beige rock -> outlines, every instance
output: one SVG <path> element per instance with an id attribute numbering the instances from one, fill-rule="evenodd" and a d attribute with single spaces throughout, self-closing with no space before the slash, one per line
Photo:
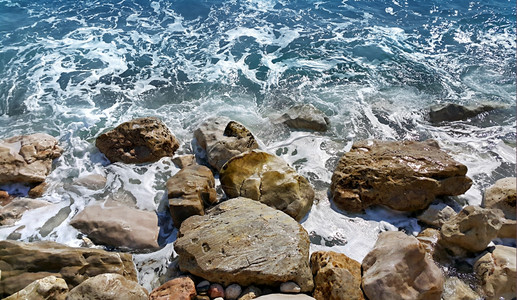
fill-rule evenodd
<path id="1" fill-rule="evenodd" d="M 223 202 L 209 210 L 205 216 L 193 216 L 184 221 L 180 229 L 174 247 L 179 256 L 180 269 L 213 282 L 218 282 L 224 285 L 236 283 L 242 286 L 253 284 L 273 286 L 279 286 L 282 282 L 293 281 L 300 285 L 302 293 L 313 290 L 313 281 L 309 266 L 309 240 L 308 235 L 301 225 L 282 212 L 250 199 L 240 197 Z"/>
<path id="2" fill-rule="evenodd" d="M 50 172 L 52 167 L 52 160 L 59 157 L 64 149 L 59 147 L 57 139 L 49 135 L 40 133 L 24 136 L 17 136 L 0 141 L 0 183 L 20 182 L 27 183 L 39 183 L 44 181 L 46 177 Z"/>
<path id="3" fill-rule="evenodd" d="M 317 131 L 327 131 L 330 122 L 323 112 L 314 107 L 312 104 L 302 104 L 300 105 L 296 105 L 292 107 L 287 111 L 279 118 L 273 121 L 280 123 L 283 123 L 292 128 L 297 129 L 305 129 Z"/>
<path id="4" fill-rule="evenodd" d="M 117 300 L 121 299 L 128 300 L 148 300 L 148 293 L 146 289 L 140 286 L 137 282 L 126 279 L 123 275 L 108 273 L 95 276 L 84 281 L 70 291 L 67 297 L 67 300 L 87 300 L 91 299 L 108 300 Z"/>
<path id="5" fill-rule="evenodd" d="M 384 300 L 395 299 L 435 299 L 439 300 L 443 290 L 444 279 L 441 271 L 435 264 L 427 253 L 424 247 L 417 239 L 402 232 L 395 232 L 394 231 L 381 233 L 374 247 L 363 260 L 362 265 L 363 272 L 362 283 L 363 290 L 367 298 L 371 300 L 380 299 Z"/>
<path id="6" fill-rule="evenodd" d="M 74 248 L 48 241 L 28 243 L 6 240 L 0 242 L 0 269 L 2 270 L 0 284 L 0 297 L 4 297 L 19 291 L 34 281 L 52 275 L 63 278 L 71 289 L 90 277 L 105 273 L 117 273 L 133 281 L 137 280 L 135 267 L 131 255 L 126 253 L 110 252 L 98 249 L 82 248 Z"/>
<path id="7" fill-rule="evenodd" d="M 503 219 L 502 221 L 502 225 L 497 235 L 498 238 L 511 238 L 515 239 L 517 234 L 517 224 L 515 220 Z"/>
<path id="8" fill-rule="evenodd" d="M 0 225 L 12 225 L 21 218 L 23 214 L 27 211 L 46 206 L 50 205 L 50 203 L 46 201 L 35 199 L 26 198 L 20 197 L 16 197 L 11 200 L 8 204 L 0 208 Z"/>
<path id="9" fill-rule="evenodd" d="M 442 295 L 442 300 L 478 300 L 483 298 L 473 290 L 465 283 L 457 277 L 448 277 L 444 285 L 444 291 Z"/>
<path id="10" fill-rule="evenodd" d="M 439 204 L 431 205 L 419 216 L 418 215 L 418 220 L 423 223 L 427 225 L 432 227 L 439 228 L 448 220 L 457 213 L 449 206 L 440 202 Z"/>
<path id="11" fill-rule="evenodd" d="M 314 191 L 307 179 L 300 175 L 281 158 L 263 151 L 254 150 L 234 157 L 227 162 L 220 171 L 220 178 L 223 189 L 227 196 L 231 198 L 242 196 L 255 200 L 282 211 L 299 221 L 308 213 L 312 206 L 314 198 Z"/>
<path id="12" fill-rule="evenodd" d="M 500 299 L 501 297 L 505 299 L 513 299 L 516 295 L 516 284 L 517 280 L 516 263 L 516 257 L 517 253 L 515 248 L 499 245 L 497 245 L 493 251 L 487 253 L 476 261 L 474 267 L 477 277 L 481 280 L 482 284 L 481 288 L 485 293 L 486 299 Z"/>
<path id="13" fill-rule="evenodd" d="M 83 176 L 79 178 L 75 181 L 75 184 L 81 186 L 85 187 L 91 190 L 99 190 L 103 189 L 106 185 L 107 181 L 106 177 L 100 174 L 92 174 L 84 176 Z"/>
<path id="14" fill-rule="evenodd" d="M 184 276 L 173 279 L 169 281 L 157 288 L 152 291 L 149 296 L 149 300 L 190 300 L 195 298 L 196 294 L 196 288 L 194 282 L 188 277 Z"/>
<path id="15" fill-rule="evenodd" d="M 135 119 L 121 124 L 114 129 L 100 135 L 96 138 L 96 145 L 103 154 L 112 162 L 137 163 L 153 162 L 158 160 L 163 157 L 172 157 L 179 146 L 178 142 L 174 136 L 163 122 L 157 118 L 153 117 Z"/>
<path id="16" fill-rule="evenodd" d="M 183 155 L 174 157 L 172 160 L 175 165 L 176 166 L 181 169 L 191 165 L 195 165 L 196 164 L 196 160 L 195 155 L 191 154 L 186 154 L 188 155 Z"/>
<path id="17" fill-rule="evenodd" d="M 361 141 L 354 144 L 350 152 L 344 154 L 340 160 L 331 180 L 331 192 L 333 200 L 337 207 L 345 211 L 358 212 L 372 205 L 381 204 L 400 211 L 415 211 L 425 209 L 437 196 L 456 195 L 462 194 L 468 190 L 472 183 L 471 179 L 465 176 L 467 170 L 466 166 L 453 160 L 449 155 L 441 151 L 436 141 L 428 140 L 424 142 L 406 141 Z"/>
<path id="18" fill-rule="evenodd" d="M 416 237 L 420 243 L 433 259 L 443 265 L 451 264 L 451 257 L 447 253 L 444 247 L 440 243 L 441 234 L 439 230 L 431 228 L 427 228 L 421 232 Z"/>
<path id="19" fill-rule="evenodd" d="M 514 220 L 516 219 L 516 204 L 517 194 L 516 190 L 517 182 L 517 178 L 513 177 L 499 179 L 495 184 L 486 190 L 485 195 L 483 201 L 483 206 L 489 208 L 497 208 L 502 210 L 505 215 L 505 217 Z"/>
<path id="20" fill-rule="evenodd" d="M 193 133 L 199 145 L 206 151 L 208 162 L 211 166 L 218 170 L 232 157 L 252 149 L 258 149 L 259 146 L 252 133 L 240 123 L 231 120 L 225 117 L 219 117 L 215 118 L 211 118 L 202 123 L 198 129 Z"/>
<path id="21" fill-rule="evenodd" d="M 175 226 L 179 228 L 182 222 L 189 217 L 193 215 L 204 215 L 204 205 L 210 205 L 217 202 L 217 194 L 215 188 L 215 179 L 210 169 L 204 166 L 196 165 L 191 165 L 182 169 L 167 181 L 167 185 L 170 212 Z"/>
<path id="22" fill-rule="evenodd" d="M 311 254 L 311 268 L 314 278 L 315 288 L 313 292 L 313 297 L 318 300 L 344 300 L 365 299 L 361 287 L 361 264 L 341 253 L 321 251 L 318 251 Z"/>
<path id="23" fill-rule="evenodd" d="M 56 300 L 65 300 L 69 290 L 64 279 L 53 276 L 50 276 L 34 281 L 23 289 L 12 295 L 3 300 L 45 300 L 49 299 Z"/>
<path id="24" fill-rule="evenodd" d="M 38 198 L 42 196 L 47 191 L 48 187 L 48 183 L 44 182 L 41 183 L 34 187 L 29 190 L 28 196 L 32 198 Z"/>
<path id="25" fill-rule="evenodd" d="M 476 206 L 466 206 L 455 216 L 442 225 L 441 230 L 441 236 L 440 243 L 445 247 L 450 250 L 456 255 L 464 255 L 468 252 L 477 252 L 485 250 L 490 241 L 496 238 L 501 227 L 504 217 L 502 211 L 498 209 L 486 209 Z"/>
<path id="26" fill-rule="evenodd" d="M 109 207 L 104 207 L 101 205 L 95 204 L 86 207 L 70 221 L 71 225 L 89 237 L 94 243 L 99 244 L 107 245 L 119 248 L 125 248 L 141 250 L 146 249 L 159 249 L 157 241 L 159 232 L 157 213 L 132 208 L 119 204 L 114 203 Z"/>

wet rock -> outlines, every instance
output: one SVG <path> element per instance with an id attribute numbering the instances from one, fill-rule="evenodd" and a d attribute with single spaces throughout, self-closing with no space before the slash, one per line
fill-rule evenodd
<path id="1" fill-rule="evenodd" d="M 498 107 L 486 104 L 476 107 L 470 107 L 452 103 L 448 103 L 448 104 L 431 107 L 429 114 L 430 120 L 433 123 L 438 123 L 446 121 L 454 121 L 465 120 L 476 116 L 482 113 L 491 111 L 498 108 Z"/>
<path id="2" fill-rule="evenodd" d="M 202 281 L 196 286 L 196 290 L 198 294 L 207 294 L 210 287 L 210 282 L 205 280 L 203 281 Z"/>
<path id="3" fill-rule="evenodd" d="M 502 225 L 497 235 L 498 238 L 511 238 L 515 239 L 517 235 L 517 224 L 515 220 L 503 219 L 502 221 Z"/>
<path id="4" fill-rule="evenodd" d="M 440 149 L 436 141 L 428 140 L 424 142 L 406 141 L 374 141 L 363 141 L 355 143 L 350 151 L 341 158 L 332 177 L 331 190 L 333 200 L 337 207 L 345 211 L 358 212 L 372 205 L 381 204 L 399 211 L 415 211 L 425 209 L 438 196 L 449 196 L 462 194 L 468 190 L 472 183 L 471 179 L 465 176 L 468 167 L 455 161 L 447 154 Z"/>
<path id="5" fill-rule="evenodd" d="M 444 279 L 440 269 L 435 264 L 417 239 L 402 232 L 395 232 L 394 231 L 381 233 L 372 251 L 367 254 L 362 263 L 363 274 L 362 281 L 362 287 L 367 298 L 371 300 L 378 299 L 435 299 L 439 300 L 443 290 Z"/>
<path id="6" fill-rule="evenodd" d="M 440 243 L 456 255 L 464 255 L 469 252 L 477 252 L 485 250 L 488 244 L 497 236 L 502 224 L 504 217 L 502 211 L 498 209 L 486 209 L 476 206 L 466 206 L 455 216 L 442 225 L 441 230 L 441 238 Z"/>
<path id="7" fill-rule="evenodd" d="M 174 157 L 172 160 L 176 167 L 182 169 L 188 166 L 194 165 L 196 164 L 196 160 L 195 155 L 191 154 L 186 154 L 188 155 L 183 155 Z"/>
<path id="8" fill-rule="evenodd" d="M 302 292 L 312 291 L 313 286 L 312 277 L 309 267 L 309 240 L 307 232 L 294 220 L 282 212 L 250 199 L 240 197 L 228 200 L 210 209 L 205 216 L 193 216 L 183 222 L 174 246 L 179 256 L 180 269 L 213 282 L 218 282 L 224 285 L 235 283 L 244 286 L 255 284 L 273 286 L 279 286 L 282 282 L 293 281 L 300 285 Z"/>
<path id="9" fill-rule="evenodd" d="M 46 192 L 48 188 L 48 184 L 45 182 L 43 182 L 34 187 L 29 190 L 28 196 L 32 198 L 38 198 L 42 196 Z"/>
<path id="10" fill-rule="evenodd" d="M 23 289 L 12 295 L 3 300 L 19 300 L 23 299 L 32 300 L 42 300 L 46 299 L 59 300 L 65 300 L 69 290 L 65 280 L 62 279 L 55 276 L 50 276 L 34 281 Z"/>
<path id="11" fill-rule="evenodd" d="M 188 277 L 184 276 L 173 279 L 169 281 L 157 288 L 152 291 L 149 296 L 149 300 L 190 300 L 195 298 L 196 294 L 196 288 L 194 282 Z"/>
<path id="12" fill-rule="evenodd" d="M 227 300 L 237 300 L 241 294 L 242 293 L 242 289 L 240 285 L 236 284 L 232 284 L 225 288 L 225 295 Z"/>
<path id="13" fill-rule="evenodd" d="M 299 105 L 296 105 L 292 107 L 280 117 L 273 121 L 276 123 L 283 123 L 291 128 L 298 129 L 304 129 L 318 131 L 327 131 L 330 121 L 323 112 L 316 108 L 311 104 L 303 104 Z"/>
<path id="14" fill-rule="evenodd" d="M 51 203 L 42 200 L 19 197 L 15 197 L 8 204 L 0 208 L 0 225 L 12 225 L 21 218 L 23 214 L 27 211 L 46 206 L 51 205 Z"/>
<path id="15" fill-rule="evenodd" d="M 100 135 L 96 138 L 96 146 L 111 162 L 138 163 L 154 162 L 164 157 L 172 157 L 179 146 L 178 142 L 174 136 L 163 122 L 157 118 L 153 117 L 148 117 L 144 118 L 138 118 L 121 124 L 114 129 Z"/>
<path id="16" fill-rule="evenodd" d="M 70 225 L 87 235 L 94 243 L 120 248 L 134 249 L 139 250 L 159 248 L 157 241 L 159 232 L 157 213 L 132 208 L 112 202 L 111 206 L 104 206 L 97 204 L 87 206 L 70 221 Z"/>
<path id="17" fill-rule="evenodd" d="M 263 151 L 255 150 L 234 157 L 227 162 L 220 171 L 220 178 L 223 189 L 227 196 L 231 198 L 242 196 L 255 200 L 282 211 L 299 221 L 308 213 L 312 206 L 314 198 L 314 192 L 312 187 L 305 177 L 300 175 L 281 158 Z"/>
<path id="18" fill-rule="evenodd" d="M 58 144 L 58 140 L 47 134 L 39 133 L 30 135 L 16 136 L 0 141 L 0 183 L 22 182 L 23 183 L 40 183 L 44 181 L 46 177 L 50 172 L 52 167 L 52 160 L 59 157 L 63 150 Z"/>
<path id="19" fill-rule="evenodd" d="M 294 282 L 285 282 L 280 285 L 280 291 L 283 293 L 300 293 L 301 291 L 301 287 L 300 289 L 299 285 Z"/>
<path id="20" fill-rule="evenodd" d="M 148 293 L 146 289 L 140 286 L 137 282 L 127 279 L 123 276 L 118 274 L 101 274 L 86 280 L 71 290 L 67 297 L 67 300 L 85 300 L 90 299 L 113 300 L 123 299 L 132 300 L 148 300 Z"/>
<path id="21" fill-rule="evenodd" d="M 478 300 L 483 298 L 473 290 L 465 283 L 457 277 L 448 277 L 444 285 L 444 291 L 442 295 L 442 300 Z"/>
<path id="22" fill-rule="evenodd" d="M 208 162 L 211 166 L 218 170 L 231 158 L 244 152 L 254 149 L 258 149 L 259 146 L 252 133 L 240 123 L 231 120 L 225 117 L 219 117 L 215 118 L 211 118 L 202 123 L 198 129 L 193 133 L 199 145 L 206 151 Z"/>
<path id="23" fill-rule="evenodd" d="M 249 286 L 243 291 L 241 296 L 237 299 L 240 300 L 249 300 L 254 299 L 262 295 L 262 291 L 257 287 L 253 286 Z"/>
<path id="24" fill-rule="evenodd" d="M 485 195 L 483 201 L 483 206 L 489 208 L 497 208 L 502 210 L 506 218 L 514 220 L 516 219 L 516 207 L 517 191 L 516 193 L 517 178 L 513 177 L 508 178 L 504 178 L 499 180 L 492 186 L 486 190 Z"/>
<path id="25" fill-rule="evenodd" d="M 106 177 L 100 174 L 91 174 L 89 175 L 83 176 L 79 178 L 75 181 L 75 184 L 81 186 L 88 188 L 86 189 L 95 190 L 100 190 L 104 188 L 107 182 L 107 181 Z"/>
<path id="26" fill-rule="evenodd" d="M 457 213 L 449 206 L 443 203 L 438 204 L 430 205 L 418 218 L 419 221 L 427 225 L 432 227 L 439 228 L 448 220 Z"/>
<path id="27" fill-rule="evenodd" d="M 485 293 L 486 299 L 513 299 L 516 295 L 516 284 L 517 280 L 516 263 L 516 248 L 498 245 L 492 251 L 487 253 L 483 256 L 475 263 L 474 267 L 477 277 L 481 280 L 482 284 L 481 288 Z"/>
<path id="28" fill-rule="evenodd" d="M 189 217 L 193 215 L 204 215 L 204 205 L 210 205 L 217 202 L 217 194 L 215 188 L 215 179 L 210 169 L 204 166 L 196 165 L 191 165 L 182 169 L 168 180 L 166 186 L 167 186 L 170 212 L 175 226 L 179 228 L 182 222 Z"/>
<path id="29" fill-rule="evenodd" d="M 304 294 L 291 295 L 285 294 L 270 294 L 262 296 L 261 296 L 254 299 L 261 300 L 313 300 L 314 298 Z"/>
<path id="30" fill-rule="evenodd" d="M 7 191 L 0 190 L 0 205 L 2 206 L 6 205 L 11 201 L 13 197 L 11 197 Z"/>
<path id="31" fill-rule="evenodd" d="M 208 291 L 208 295 L 212 298 L 222 297 L 223 299 L 225 296 L 225 294 L 223 286 L 219 284 L 211 284 Z"/>
<path id="32" fill-rule="evenodd" d="M 0 297 L 4 297 L 20 290 L 34 281 L 51 275 L 63 278 L 71 289 L 89 278 L 104 273 L 115 273 L 120 274 L 130 280 L 137 281 L 136 270 L 130 254 L 104 251 L 99 249 L 81 248 L 74 248 L 48 241 L 28 243 L 7 240 L 0 242 L 0 265 L 2 270 L 0 284 Z"/>
<path id="33" fill-rule="evenodd" d="M 361 264 L 343 254 L 330 251 L 317 251 L 311 254 L 311 268 L 314 279 L 315 288 L 313 292 L 313 297 L 318 300 L 361 300 L 365 299 L 361 288 Z"/>

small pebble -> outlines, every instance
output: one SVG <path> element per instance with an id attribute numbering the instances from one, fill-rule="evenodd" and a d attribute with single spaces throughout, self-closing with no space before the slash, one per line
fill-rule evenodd
<path id="1" fill-rule="evenodd" d="M 232 284 L 225 288 L 225 295 L 227 300 L 234 300 L 238 299 L 238 298 L 242 292 L 242 289 L 240 285 L 236 284 Z"/>
<path id="2" fill-rule="evenodd" d="M 219 284 L 211 284 L 209 288 L 208 294 L 212 299 L 215 298 L 220 297 L 224 298 L 225 297 L 224 288 Z"/>
<path id="3" fill-rule="evenodd" d="M 210 282 L 205 280 L 196 285 L 196 290 L 198 294 L 206 294 L 208 291 L 210 287 Z"/>
<path id="4" fill-rule="evenodd" d="M 224 300 L 224 298 L 220 297 L 218 297 L 216 298 L 212 300 Z"/>
<path id="5" fill-rule="evenodd" d="M 300 293 L 301 291 L 301 289 L 299 285 L 294 282 L 285 282 L 280 285 L 280 291 L 283 293 Z"/>
<path id="6" fill-rule="evenodd" d="M 206 295 L 196 295 L 195 300 L 210 300 L 210 297 Z"/>

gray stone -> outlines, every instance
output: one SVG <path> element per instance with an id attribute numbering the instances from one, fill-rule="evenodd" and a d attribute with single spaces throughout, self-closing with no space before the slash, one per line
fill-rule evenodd
<path id="1" fill-rule="evenodd" d="M 64 150 L 58 144 L 58 140 L 47 134 L 37 133 L 30 135 L 13 137 L 0 141 L 0 183 L 10 183 L 14 182 L 31 183 L 40 183 L 44 181 L 46 177 L 51 171 L 53 159 L 58 158 Z"/>
<path id="2" fill-rule="evenodd" d="M 117 300 L 121 299 L 130 300 L 148 300 L 148 294 L 147 290 L 134 281 L 126 279 L 125 277 L 118 274 L 102 274 L 83 281 L 82 283 L 71 290 L 67 297 L 67 300 L 88 300 L 92 299 L 107 300 Z"/>
<path id="3" fill-rule="evenodd" d="M 206 151 L 208 162 L 211 166 L 218 170 L 231 158 L 237 155 L 250 150 L 260 148 L 252 133 L 240 123 L 231 120 L 225 117 L 216 117 L 207 120 L 199 126 L 199 128 L 193 133 L 199 145 Z"/>
<path id="4" fill-rule="evenodd" d="M 438 123 L 446 121 L 454 121 L 465 120 L 476 116 L 482 113 L 491 111 L 499 107 L 487 104 L 475 107 L 461 105 L 452 103 L 431 107 L 429 114 L 430 120 L 433 123 Z"/>
<path id="5" fill-rule="evenodd" d="M 449 206 L 443 203 L 438 204 L 430 205 L 418 218 L 419 221 L 427 225 L 432 227 L 439 228 L 448 220 L 457 213 Z"/>
<path id="6" fill-rule="evenodd" d="M 307 292 L 313 290 L 313 283 L 309 265 L 309 240 L 308 235 L 301 225 L 282 212 L 250 199 L 239 197 L 224 202 L 209 210 L 205 216 L 193 216 L 183 222 L 174 246 L 179 256 L 180 269 L 213 282 L 218 282 L 225 285 L 236 283 L 242 286 L 253 284 L 277 286 L 286 281 L 293 281 L 300 285 L 302 292 Z"/>
<path id="7" fill-rule="evenodd" d="M 299 221 L 308 213 L 312 206 L 314 199 L 314 192 L 312 187 L 306 178 L 300 175 L 281 158 L 263 151 L 253 150 L 234 157 L 227 162 L 220 171 L 220 180 L 224 191 L 229 198 L 242 196 L 255 200 L 282 211 Z"/>
<path id="8" fill-rule="evenodd" d="M 311 104 L 300 104 L 292 107 L 280 117 L 273 122 L 278 123 L 283 123 L 292 128 L 297 129 L 304 129 L 318 131 L 327 131 L 328 127 L 330 123 L 329 120 L 323 112 L 316 108 Z"/>
<path id="9" fill-rule="evenodd" d="M 75 181 L 75 184 L 81 186 L 85 187 L 91 190 L 100 190 L 104 188 L 107 182 L 107 181 L 106 177 L 100 174 L 92 174 L 84 176 L 83 176 L 79 178 Z"/>
<path id="10" fill-rule="evenodd" d="M 225 288 L 225 296 L 227 300 L 234 300 L 238 299 L 242 292 L 242 289 L 240 285 L 236 284 L 232 284 Z"/>
<path id="11" fill-rule="evenodd" d="M 283 293 L 300 293 L 301 291 L 301 289 L 299 285 L 294 282 L 285 282 L 280 285 L 280 291 Z"/>
<path id="12" fill-rule="evenodd" d="M 437 196 L 449 196 L 462 194 L 468 190 L 472 183 L 471 179 L 465 176 L 467 170 L 466 166 L 454 160 L 447 154 L 440 150 L 437 142 L 433 140 L 428 140 L 424 142 L 406 141 L 382 141 L 375 140 L 355 142 L 350 151 L 341 158 L 332 177 L 331 190 L 333 200 L 337 207 L 343 210 L 353 212 L 359 212 L 372 205 L 380 204 L 399 211 L 418 211 L 426 208 L 434 201 Z"/>

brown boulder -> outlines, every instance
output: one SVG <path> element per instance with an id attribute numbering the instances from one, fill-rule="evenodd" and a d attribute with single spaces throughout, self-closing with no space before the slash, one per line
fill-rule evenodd
<path id="1" fill-rule="evenodd" d="M 13 137 L 0 141 L 0 183 L 20 182 L 27 183 L 40 183 L 44 181 L 46 177 L 50 172 L 52 167 L 52 160 L 59 157 L 64 149 L 59 147 L 57 139 L 47 134 L 39 133 L 30 135 Z"/>
<path id="2" fill-rule="evenodd" d="M 112 162 L 137 163 L 154 162 L 163 157 L 172 157 L 179 146 L 178 142 L 174 136 L 163 122 L 157 118 L 153 117 L 147 117 L 145 118 L 138 118 L 121 124 L 114 129 L 100 135 L 96 138 L 96 147 Z"/>
<path id="3" fill-rule="evenodd" d="M 282 211 L 299 221 L 308 213 L 312 206 L 314 198 L 314 192 L 312 187 L 306 178 L 300 175 L 281 158 L 263 151 L 253 150 L 234 157 L 227 162 L 220 171 L 220 177 L 222 188 L 228 197 L 232 198 L 241 196 L 255 200 Z"/>
<path id="4" fill-rule="evenodd" d="M 316 251 L 311 256 L 311 268 L 314 279 L 315 288 L 313 292 L 313 297 L 318 300 L 344 300 L 365 299 L 361 287 L 361 264 L 343 254 L 334 252 Z"/>
<path id="5" fill-rule="evenodd" d="M 208 162 L 211 166 L 218 170 L 231 158 L 246 151 L 259 148 L 257 141 L 251 132 L 241 124 L 225 117 L 211 118 L 202 123 L 198 129 L 193 133 L 199 145 L 206 151 Z"/>
<path id="6" fill-rule="evenodd" d="M 158 287 L 151 292 L 149 296 L 149 300 L 190 300 L 195 298 L 196 294 L 196 288 L 194 282 L 188 277 L 179 277 L 169 281 Z"/>
<path id="7" fill-rule="evenodd" d="M 355 143 L 350 151 L 341 158 L 332 177 L 331 190 L 333 200 L 337 207 L 346 211 L 358 212 L 372 205 L 381 204 L 400 211 L 414 211 L 424 209 L 438 196 L 460 195 L 467 191 L 472 183 L 471 179 L 465 176 L 467 170 L 466 166 L 453 160 L 449 155 L 441 151 L 436 141 L 428 140 L 424 142 L 406 141 L 363 141 Z"/>
<path id="8" fill-rule="evenodd" d="M 210 281 L 226 285 L 236 283 L 242 286 L 247 286 L 252 284 L 274 286 L 278 287 L 283 282 L 294 281 L 300 286 L 302 292 L 310 292 L 313 288 L 313 281 L 309 266 L 309 246 L 310 242 L 307 233 L 300 224 L 284 213 L 253 200 L 240 197 L 225 201 L 209 210 L 205 216 L 192 216 L 183 222 L 179 231 L 174 247 L 179 256 L 180 269 Z"/>
<path id="9" fill-rule="evenodd" d="M 381 233 L 374 247 L 363 260 L 362 265 L 363 273 L 362 284 L 363 290 L 368 299 L 372 300 L 379 299 L 385 300 L 394 299 L 410 299 L 414 300 L 421 299 L 440 299 L 443 290 L 444 278 L 442 273 L 427 253 L 424 247 L 417 239 L 402 232 L 396 232 L 391 231 Z"/>
<path id="10" fill-rule="evenodd" d="M 513 299 L 516 295 L 516 284 L 517 280 L 516 261 L 516 248 L 498 245 L 491 251 L 487 253 L 476 261 L 474 267 L 477 277 L 482 281 L 481 288 L 485 292 L 486 299 Z"/>
<path id="11" fill-rule="evenodd" d="M 188 155 L 182 155 L 174 157 L 172 160 L 175 166 L 181 169 L 191 165 L 195 165 L 196 164 L 196 160 L 195 155 L 191 154 L 186 154 Z"/>
<path id="12" fill-rule="evenodd" d="M 189 217 L 193 215 L 204 215 L 204 204 L 210 205 L 217 202 L 217 196 L 215 188 L 215 179 L 210 169 L 204 166 L 196 165 L 191 165 L 185 167 L 169 179 L 166 184 L 168 192 L 169 204 L 170 212 L 175 226 L 179 228 L 182 222 Z"/>
<path id="13" fill-rule="evenodd" d="M 23 289 L 12 295 L 3 300 L 44 300 L 48 299 L 57 300 L 65 300 L 69 290 L 65 280 L 62 279 L 55 276 L 50 276 L 34 281 Z"/>
<path id="14" fill-rule="evenodd" d="M 128 300 L 148 300 L 148 293 L 146 289 L 140 286 L 137 282 L 130 280 L 118 274 L 108 273 L 95 276 L 84 281 L 70 291 L 67 297 L 67 300 L 88 300 L 92 299 L 101 300 L 117 300 L 121 299 Z"/>
<path id="15" fill-rule="evenodd" d="M 133 281 L 137 280 L 137 273 L 130 254 L 104 251 L 99 249 L 81 248 L 74 248 L 53 242 L 46 241 L 27 243 L 7 240 L 0 242 L 0 269 L 2 270 L 0 284 L 0 297 L 4 297 L 22 289 L 34 281 L 52 275 L 63 278 L 71 289 L 90 277 L 105 273 L 117 273 Z"/>
<path id="16" fill-rule="evenodd" d="M 441 228 L 441 236 L 440 243 L 456 255 L 464 255 L 469 252 L 477 252 L 485 250 L 487 246 L 493 239 L 497 237 L 499 231 L 502 225 L 504 218 L 502 211 L 498 209 L 486 209 L 476 206 L 466 206 L 456 215 L 443 224 Z"/>
<path id="17" fill-rule="evenodd" d="M 86 207 L 70 221 L 70 225 L 87 235 L 94 243 L 116 247 L 140 250 L 149 249 L 159 249 L 157 241 L 159 232 L 158 222 L 158 218 L 155 212 L 144 211 L 128 207 L 112 201 L 111 206 L 91 205 Z"/>
<path id="18" fill-rule="evenodd" d="M 496 208 L 501 209 L 507 218 L 515 220 L 516 218 L 516 204 L 517 194 L 516 190 L 517 182 L 517 178 L 513 177 L 499 179 L 495 184 L 486 190 L 483 201 L 483 206 L 489 208 Z"/>

